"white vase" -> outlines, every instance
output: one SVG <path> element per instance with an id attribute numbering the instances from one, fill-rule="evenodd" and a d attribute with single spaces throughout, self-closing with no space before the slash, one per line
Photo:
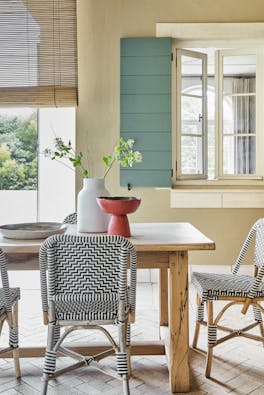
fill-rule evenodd
<path id="1" fill-rule="evenodd" d="M 77 228 L 78 232 L 107 232 L 108 224 L 110 219 L 110 215 L 103 212 L 100 208 L 96 201 L 96 197 L 101 196 L 111 196 L 105 187 L 104 179 L 94 178 L 83 178 L 83 189 L 79 192 L 78 196 L 77 211 Z"/>

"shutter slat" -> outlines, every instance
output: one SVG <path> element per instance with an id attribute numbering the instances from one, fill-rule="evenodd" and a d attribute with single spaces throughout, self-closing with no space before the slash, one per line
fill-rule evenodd
<path id="1" fill-rule="evenodd" d="M 121 136 L 126 139 L 135 139 L 134 148 L 142 152 L 144 162 L 134 165 L 132 169 L 121 168 L 120 181 L 122 186 L 143 187 L 171 187 L 171 71 L 171 38 L 127 38 L 121 40 L 121 78 L 120 82 L 121 90 L 120 102 L 121 114 L 120 118 Z"/>
<path id="2" fill-rule="evenodd" d="M 171 39 L 169 38 L 129 38 L 127 39 L 122 39 L 121 52 L 121 56 L 140 56 L 138 57 L 147 56 L 165 56 L 171 53 Z"/>
<path id="3" fill-rule="evenodd" d="M 121 126 L 121 132 L 134 132 L 138 131 L 147 132 L 171 132 L 171 117 L 168 117 L 168 113 L 158 114 L 154 113 L 134 114 L 128 114 L 130 113 L 122 114 L 121 112 L 121 120 L 120 118 Z"/>
<path id="4" fill-rule="evenodd" d="M 122 57 L 121 70 L 121 76 L 128 75 L 158 75 L 156 76 L 162 75 L 166 75 L 170 77 L 170 68 L 171 56 L 151 57 Z"/>
<path id="5" fill-rule="evenodd" d="M 121 111 L 124 115 L 124 113 L 165 113 L 170 114 L 171 108 L 171 95 L 139 95 L 135 94 L 133 95 L 121 95 Z"/>
<path id="6" fill-rule="evenodd" d="M 154 151 L 158 146 L 160 151 L 167 151 L 167 153 L 170 153 L 171 149 L 171 132 L 151 133 L 151 139 L 148 137 L 150 137 L 149 133 L 145 132 L 134 132 L 133 134 L 133 138 L 135 142 L 134 146 L 135 150 L 150 151 Z M 122 133 L 122 137 L 127 140 L 131 137 L 131 133 Z M 144 155 L 144 163 L 145 161 L 145 153 Z"/>
<path id="7" fill-rule="evenodd" d="M 170 79 L 166 76 L 154 76 L 146 75 L 142 76 L 140 75 L 138 76 L 121 76 L 121 94 L 166 94 L 171 91 L 171 86 Z"/>
<path id="8" fill-rule="evenodd" d="M 125 180 L 125 184 L 123 186 L 140 187 L 151 187 L 155 186 L 162 187 L 167 187 L 171 185 L 171 174 L 167 170 L 161 171 L 163 170 L 145 170 L 121 169 L 121 180 Z"/>

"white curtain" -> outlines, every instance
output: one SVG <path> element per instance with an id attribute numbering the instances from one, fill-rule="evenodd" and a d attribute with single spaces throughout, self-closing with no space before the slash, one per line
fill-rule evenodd
<path id="1" fill-rule="evenodd" d="M 256 115 L 255 117 L 255 96 L 244 95 L 246 96 L 233 96 L 233 104 L 234 126 L 234 134 L 255 134 Z M 235 139 L 234 152 L 235 174 L 256 174 L 256 141 L 255 136 L 236 136 Z M 232 89 L 233 93 L 255 93 L 255 77 L 245 78 L 241 77 L 239 78 L 233 78 L 232 83 Z"/>

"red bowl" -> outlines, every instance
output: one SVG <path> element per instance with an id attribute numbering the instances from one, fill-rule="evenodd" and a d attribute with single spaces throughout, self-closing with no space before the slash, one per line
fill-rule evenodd
<path id="1" fill-rule="evenodd" d="M 112 214 L 109 224 L 108 229 L 108 235 L 118 235 L 127 237 L 131 236 L 130 228 L 128 220 L 127 215 L 128 214 L 135 212 L 139 205 L 142 200 L 134 197 L 98 197 L 97 201 L 100 207 L 103 211 L 107 213 Z"/>
<path id="2" fill-rule="evenodd" d="M 130 214 L 136 211 L 139 206 L 141 202 L 141 199 L 134 197 L 99 197 L 98 196 L 97 201 L 99 205 L 104 212 L 109 213 L 115 215 L 123 215 Z"/>

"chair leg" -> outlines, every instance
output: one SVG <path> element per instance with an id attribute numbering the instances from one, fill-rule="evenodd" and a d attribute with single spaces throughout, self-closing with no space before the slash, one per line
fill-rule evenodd
<path id="1" fill-rule="evenodd" d="M 128 373 L 130 377 L 131 375 L 131 327 L 130 323 L 127 323 L 126 330 L 126 349 L 127 357 Z"/>
<path id="2" fill-rule="evenodd" d="M 11 327 L 9 328 L 10 334 L 10 344 L 13 348 L 15 345 L 15 347 L 12 352 L 14 361 L 14 363 L 16 378 L 20 378 L 21 376 L 20 364 L 19 359 L 18 335 L 18 302 L 19 301 L 15 302 L 13 306 Z"/>
<path id="3" fill-rule="evenodd" d="M 203 321 L 204 319 L 204 304 L 201 300 L 198 294 L 197 293 L 196 300 L 197 307 L 196 314 L 196 324 L 195 329 L 192 346 L 193 348 L 197 348 L 197 344 L 199 336 L 200 330 L 200 321 Z"/>
<path id="4" fill-rule="evenodd" d="M 16 347 L 13 351 L 13 355 L 15 370 L 16 378 L 21 378 L 21 374 L 19 358 L 19 349 L 17 348 Z"/>
<path id="5" fill-rule="evenodd" d="M 44 379 L 43 386 L 42 385 L 41 395 L 45 395 L 47 394 L 48 384 L 48 380 L 48 375 L 43 375 L 43 379 Z M 44 377 L 45 376 L 47 376 L 47 377 Z"/>
<path id="6" fill-rule="evenodd" d="M 263 339 L 262 344 L 264 348 L 264 328 L 262 318 L 262 314 L 260 310 L 261 309 L 257 309 L 259 308 L 253 306 L 253 310 L 254 316 L 255 321 L 257 321 L 259 326 L 261 337 L 262 335 Z"/>
<path id="7" fill-rule="evenodd" d="M 213 325 L 213 302 L 211 301 L 207 301 L 208 322 L 208 327 L 207 325 L 208 333 L 208 347 L 206 364 L 205 375 L 207 378 L 210 377 L 212 364 L 213 350 L 213 348 L 216 342 L 216 326 Z"/>
<path id="8" fill-rule="evenodd" d="M 48 383 L 49 377 L 53 375 L 55 373 L 56 365 L 56 353 L 53 349 L 56 336 L 57 329 L 55 325 L 49 324 L 48 327 L 48 335 L 47 344 L 44 363 L 43 372 L 43 384 L 41 393 L 42 395 L 46 395 L 48 387 Z"/>
<path id="9" fill-rule="evenodd" d="M 122 377 L 123 381 L 123 391 L 124 395 L 130 395 L 129 382 L 128 365 L 127 361 L 126 342 L 126 338 L 127 332 L 126 327 L 126 323 L 122 322 L 123 323 L 119 323 L 118 327 L 119 343 L 119 351 L 117 354 L 117 370 L 118 374 Z"/>
<path id="10" fill-rule="evenodd" d="M 60 338 L 61 332 L 60 334 L 61 330 L 60 332 L 60 326 L 56 325 L 55 326 L 54 331 L 54 335 L 53 346 L 54 348 L 57 342 Z"/>
<path id="11" fill-rule="evenodd" d="M 124 380 L 123 381 L 123 391 L 124 395 L 130 395 L 130 392 L 128 379 Z"/>

